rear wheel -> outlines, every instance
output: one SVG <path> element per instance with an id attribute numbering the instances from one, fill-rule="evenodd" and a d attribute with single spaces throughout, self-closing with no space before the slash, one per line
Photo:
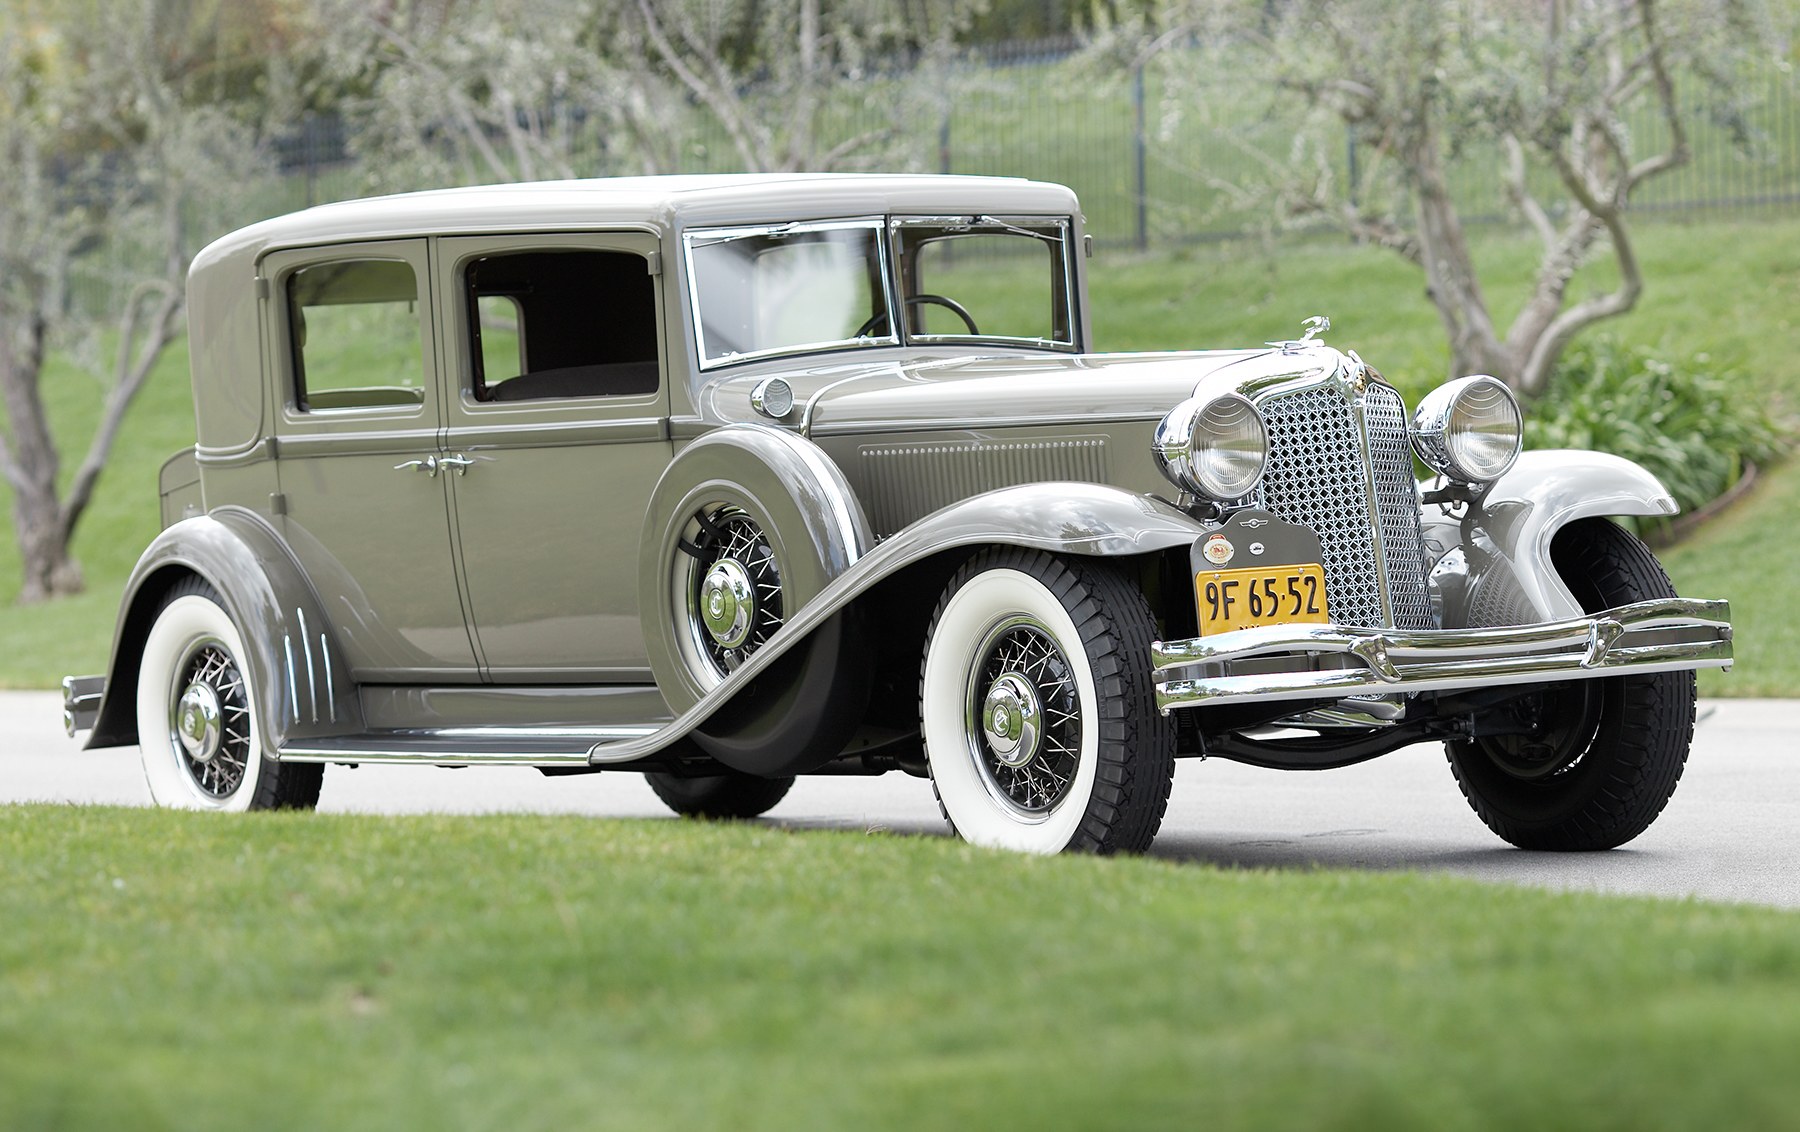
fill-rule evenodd
<path id="1" fill-rule="evenodd" d="M 775 806 L 788 793 L 794 782 L 793 777 L 766 778 L 735 772 L 713 776 L 687 777 L 651 772 L 645 778 L 657 796 L 676 813 L 685 816 L 716 819 L 745 819 L 759 816 Z"/>
<path id="2" fill-rule="evenodd" d="M 319 797 L 323 768 L 320 764 L 279 763 L 265 757 L 257 693 L 242 660 L 246 653 L 243 640 L 214 589 L 201 580 L 193 578 L 176 586 L 165 599 L 150 630 L 141 655 L 137 692 L 137 723 L 143 769 L 153 801 L 163 807 L 233 811 L 314 807 Z"/>
<path id="3" fill-rule="evenodd" d="M 1173 782 L 1174 728 L 1155 708 L 1148 649 L 1155 630 L 1144 596 L 1120 572 L 1102 562 L 1005 547 L 977 555 L 952 578 L 932 619 L 921 676 L 922 726 L 932 780 L 945 817 L 962 837 L 976 844 L 1036 853 L 1144 851 L 1160 826 Z"/>
<path id="4" fill-rule="evenodd" d="M 1658 816 L 1675 790 L 1691 744 L 1696 702 L 1695 676 L 1691 671 L 1614 677 L 1556 685 L 1533 694 L 1520 707 L 1531 725 L 1528 733 L 1447 743 L 1449 763 L 1470 806 L 1495 833 L 1522 849 L 1595 850 L 1617 847 L 1642 833 Z M 1554 564 L 1585 611 L 1592 613 L 1631 602 L 1675 596 L 1675 589 L 1651 552 L 1630 533 L 1602 518 L 1576 521 L 1558 534 L 1552 548 Z"/>

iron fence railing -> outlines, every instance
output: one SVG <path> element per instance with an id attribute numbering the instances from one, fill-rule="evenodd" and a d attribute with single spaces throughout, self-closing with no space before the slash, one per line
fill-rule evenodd
<path id="1" fill-rule="evenodd" d="M 1068 38 L 985 48 L 935 80 L 933 94 L 895 129 L 892 113 L 897 85 L 917 81 L 905 73 L 885 73 L 839 91 L 820 118 L 831 140 L 885 133 L 865 167 L 1022 176 L 1068 183 L 1082 198 L 1089 229 L 1101 246 L 1146 248 L 1169 243 L 1219 239 L 1261 229 L 1269 223 L 1269 203 L 1231 187 L 1251 182 L 1288 153 L 1301 120 L 1246 99 L 1231 82 L 1169 84 L 1169 65 L 1121 69 L 1084 55 L 1078 43 Z M 1751 146 L 1704 111 L 1690 115 L 1691 162 L 1642 186 L 1632 208 L 1663 213 L 1800 204 L 1800 95 L 1789 73 L 1772 64 L 1742 77 Z M 268 143 L 270 182 L 245 191 L 232 207 L 200 218 L 200 229 L 214 235 L 262 217 L 368 193 L 374 183 L 350 121 L 319 114 L 297 122 Z M 1498 147 L 1470 141 L 1455 162 L 1452 188 L 1465 218 L 1478 223 L 1508 217 Z M 721 128 L 694 109 L 687 114 L 675 172 L 717 172 L 740 167 L 735 150 Z M 569 154 L 570 164 L 584 177 L 639 172 L 600 136 L 598 120 Z M 104 304 L 120 284 L 121 256 L 98 248 L 76 277 L 77 298 Z M 1330 172 L 1355 192 L 1369 161 L 1346 134 L 1323 155 Z M 1662 125 L 1649 114 L 1627 126 L 1644 145 L 1654 145 Z M 386 185 L 393 181 L 391 163 L 381 163 Z"/>

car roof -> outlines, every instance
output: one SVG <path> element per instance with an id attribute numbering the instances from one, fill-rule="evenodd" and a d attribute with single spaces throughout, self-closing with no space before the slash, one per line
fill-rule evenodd
<path id="1" fill-rule="evenodd" d="M 545 231 L 628 226 L 666 231 L 693 226 L 925 212 L 987 212 L 1049 215 L 1074 213 L 1078 207 L 1074 193 L 1064 186 L 1018 178 L 911 174 L 782 173 L 689 175 L 555 181 L 441 189 L 326 204 L 262 221 L 213 242 L 194 260 L 197 273 L 223 260 L 260 259 L 265 252 L 285 247 L 442 234 Z"/>

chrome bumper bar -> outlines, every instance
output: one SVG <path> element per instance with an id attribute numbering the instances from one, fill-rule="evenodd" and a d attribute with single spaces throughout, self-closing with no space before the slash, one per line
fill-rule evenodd
<path id="1" fill-rule="evenodd" d="M 62 683 L 64 698 L 63 718 L 65 729 L 71 738 L 78 732 L 92 730 L 96 724 L 107 678 L 99 675 L 65 677 Z"/>
<path id="2" fill-rule="evenodd" d="M 1279 625 L 1251 628 L 1200 638 L 1151 644 L 1157 705 L 1164 714 L 1181 707 L 1429 691 L 1603 677 L 1629 671 L 1652 672 L 1731 666 L 1732 656 L 1729 602 L 1670 598 L 1623 605 L 1590 617 L 1522 626 L 1426 631 L 1405 631 L 1329 625 Z"/>

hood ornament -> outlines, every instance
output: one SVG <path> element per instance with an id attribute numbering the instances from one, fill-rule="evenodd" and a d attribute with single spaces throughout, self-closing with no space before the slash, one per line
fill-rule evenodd
<path id="1" fill-rule="evenodd" d="M 1318 335 L 1330 330 L 1331 322 L 1328 316 L 1313 316 L 1305 319 L 1302 324 L 1303 334 L 1301 338 L 1292 340 L 1268 341 L 1265 345 L 1279 348 L 1284 355 L 1295 354 L 1315 343 Z"/>

